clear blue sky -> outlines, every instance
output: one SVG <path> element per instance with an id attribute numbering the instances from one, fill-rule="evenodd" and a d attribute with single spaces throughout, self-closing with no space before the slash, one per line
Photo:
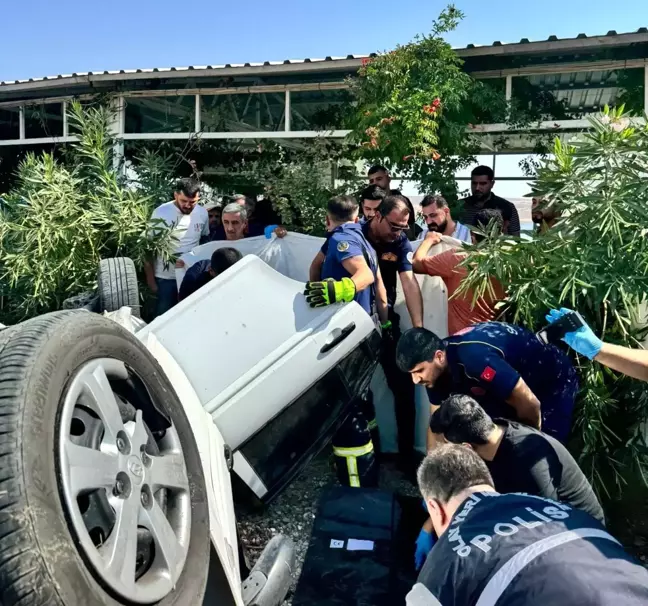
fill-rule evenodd
<path id="1" fill-rule="evenodd" d="M 0 11 L 2 26 L 0 41 L 0 80 L 19 79 L 72 72 L 232 63 L 360 54 L 392 48 L 396 43 L 409 41 L 416 33 L 427 30 L 446 2 L 423 0 L 234 0 L 106 0 L 5 0 Z M 466 13 L 466 19 L 449 38 L 452 45 L 490 44 L 494 41 L 517 41 L 521 38 L 545 39 L 551 34 L 569 38 L 582 32 L 589 35 L 602 34 L 613 29 L 619 32 L 633 31 L 648 24 L 648 0 L 626 0 L 614 3 L 607 0 L 456 0 L 455 5 Z"/>

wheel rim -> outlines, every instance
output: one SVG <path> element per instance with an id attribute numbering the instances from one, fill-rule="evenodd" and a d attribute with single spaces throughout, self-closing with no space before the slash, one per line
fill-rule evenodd
<path id="1" fill-rule="evenodd" d="M 123 421 L 123 399 L 115 395 L 110 380 L 125 380 L 130 375 L 123 363 L 113 359 L 105 358 L 91 361 L 80 368 L 72 379 L 64 399 L 59 432 L 59 453 L 62 491 L 70 520 L 78 539 L 82 551 L 103 581 L 116 593 L 132 602 L 145 604 L 159 601 L 172 591 L 183 569 L 188 550 L 191 522 L 191 509 L 188 474 L 178 434 L 173 424 L 155 439 L 159 454 L 150 454 L 152 437 L 143 419 L 141 410 L 136 410 L 135 421 Z M 89 494 L 108 504 L 114 514 L 114 524 L 106 536 L 91 535 L 87 520 L 81 509 Z M 86 445 L 79 444 L 80 425 L 88 416 L 89 410 L 103 427 L 99 437 Z M 153 546 L 145 571 L 138 570 L 138 554 L 141 550 L 142 532 L 149 532 Z"/>

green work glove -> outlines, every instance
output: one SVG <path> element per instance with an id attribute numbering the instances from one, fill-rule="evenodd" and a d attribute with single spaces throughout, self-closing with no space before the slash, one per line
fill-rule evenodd
<path id="1" fill-rule="evenodd" d="M 354 282 L 349 278 L 345 277 L 337 281 L 332 279 L 328 279 L 323 281 L 311 282 L 306 283 L 304 294 L 308 303 L 312 307 L 321 307 L 338 302 L 348 302 L 353 301 L 356 291 Z"/>

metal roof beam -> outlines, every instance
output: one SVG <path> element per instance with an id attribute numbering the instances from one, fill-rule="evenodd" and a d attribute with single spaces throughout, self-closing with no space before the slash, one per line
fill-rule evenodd
<path id="1" fill-rule="evenodd" d="M 121 81 L 190 78 L 265 75 L 286 75 L 308 73 L 321 73 L 335 71 L 356 71 L 361 65 L 362 59 L 331 59 L 294 63 L 283 63 L 277 64 L 202 68 L 197 69 L 189 68 L 150 71 L 146 70 L 112 73 L 101 73 L 78 76 L 61 76 L 54 78 L 9 84 L 2 84 L 0 88 L 1 92 L 19 92 L 25 90 L 33 90 L 80 85 L 90 86 L 108 81 L 112 82 Z"/>
<path id="2" fill-rule="evenodd" d="M 523 67 L 498 70 L 493 70 L 469 72 L 471 76 L 477 79 L 502 78 L 508 76 L 519 76 L 553 74 L 592 71 L 600 71 L 637 68 L 642 68 L 648 63 L 648 59 L 634 59 L 630 60 L 616 60 L 585 62 L 562 63 Z"/>
<path id="3" fill-rule="evenodd" d="M 546 53 L 555 51 L 580 50 L 606 48 L 641 43 L 648 43 L 648 33 L 628 33 L 626 34 L 608 35 L 588 37 L 518 43 L 506 43 L 490 46 L 481 46 L 455 49 L 458 55 L 463 58 L 487 55 L 491 56 L 514 55 L 537 53 Z"/>
<path id="4" fill-rule="evenodd" d="M 349 88 L 348 82 L 338 81 L 340 82 L 328 82 L 301 84 L 263 85 L 221 88 L 204 88 L 126 91 L 119 94 L 126 98 L 165 97 L 172 97 L 186 95 L 192 96 L 197 95 L 209 95 L 252 94 L 290 91 L 295 92 L 314 92 L 332 90 L 345 90 Z M 0 102 L 0 108 L 12 107 L 69 101 L 74 99 L 83 100 L 91 100 L 95 95 L 90 94 L 73 95 L 24 100 L 16 100 Z M 5 89 L 0 86 L 0 93 Z"/>

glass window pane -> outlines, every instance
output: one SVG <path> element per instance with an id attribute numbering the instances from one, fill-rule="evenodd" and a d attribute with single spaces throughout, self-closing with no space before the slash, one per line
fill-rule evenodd
<path id="1" fill-rule="evenodd" d="M 294 91 L 290 93 L 291 119 L 291 130 L 303 131 L 343 129 L 350 97 L 348 90 L 341 90 L 307 91 Z"/>
<path id="2" fill-rule="evenodd" d="M 575 119 L 587 114 L 599 111 L 606 105 L 615 106 L 625 101 L 627 110 L 643 111 L 643 89 L 644 91 L 643 69 L 631 69 L 627 70 L 603 70 L 556 74 L 545 74 L 513 78 L 513 99 L 519 103 L 519 107 L 530 111 L 533 117 L 548 119 Z"/>
<path id="3" fill-rule="evenodd" d="M 276 93 L 256 93 L 216 95 L 207 95 L 201 96 L 201 116 L 203 132 L 268 132 L 285 130 L 285 92 Z"/>
<path id="4" fill-rule="evenodd" d="M 33 105 L 25 107 L 25 138 L 31 138 L 57 137 L 63 135 L 63 104 L 59 102 L 46 104 Z"/>
<path id="5" fill-rule="evenodd" d="M 195 95 L 182 95 L 180 96 L 133 98 L 126 98 L 125 119 L 125 133 L 132 133 L 195 132 Z"/>
<path id="6" fill-rule="evenodd" d="M 528 177 L 526 176 L 520 162 L 531 157 L 529 154 L 496 154 L 495 173 L 495 178 L 523 178 Z"/>
<path id="7" fill-rule="evenodd" d="M 13 107 L 11 108 L 0 108 L 0 140 L 19 139 L 19 107 Z"/>

